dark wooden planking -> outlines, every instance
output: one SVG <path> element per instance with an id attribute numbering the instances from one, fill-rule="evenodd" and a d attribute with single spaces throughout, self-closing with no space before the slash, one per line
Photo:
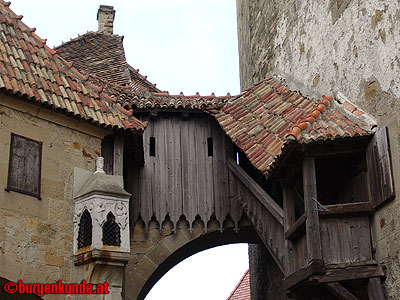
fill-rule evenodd
<path id="1" fill-rule="evenodd" d="M 339 283 L 337 282 L 333 282 L 331 283 L 327 283 L 324 285 L 333 295 L 337 297 L 337 299 L 344 300 L 359 300 L 357 297 L 352 294 L 352 293 Z"/>
<path id="2" fill-rule="evenodd" d="M 169 214 L 174 224 L 176 224 L 183 212 L 182 208 L 181 177 L 181 163 L 180 156 L 181 158 L 180 130 L 181 132 L 180 123 L 180 118 L 176 116 L 171 116 L 167 121 L 168 125 L 167 126 L 168 130 L 167 139 L 168 150 L 167 148 L 168 158 L 168 179 L 169 177 L 168 192 Z"/>
<path id="3" fill-rule="evenodd" d="M 377 132 L 375 134 L 367 148 L 366 155 L 368 172 L 368 181 L 370 200 L 375 208 L 385 202 L 394 198 L 395 194 L 392 165 L 388 137 L 387 127 L 383 127 Z"/>
<path id="4" fill-rule="evenodd" d="M 202 149 L 199 151 L 204 151 L 205 159 L 205 197 L 204 201 L 205 215 L 207 220 L 210 219 L 211 215 L 215 214 L 215 204 L 214 183 L 214 171 L 216 172 L 217 170 L 215 165 L 215 170 L 214 170 L 213 161 L 213 156 L 208 156 L 208 151 L 207 138 L 212 137 L 211 128 L 211 123 L 209 119 L 203 119 L 204 126 L 203 129 L 204 131 Z M 223 221 L 219 220 L 222 227 L 222 221 Z M 214 152 L 213 155 L 217 155 Z"/>
<path id="5" fill-rule="evenodd" d="M 369 300 L 385 300 L 384 295 L 380 278 L 379 277 L 375 277 L 373 278 L 369 278 L 368 285 L 368 294 Z"/>
<path id="6" fill-rule="evenodd" d="M 113 165 L 113 173 L 114 175 L 123 176 L 123 158 L 124 142 L 124 138 L 122 134 L 116 133 L 114 136 L 114 144 Z"/>
<path id="7" fill-rule="evenodd" d="M 188 220 L 192 220 L 191 224 L 199 212 L 198 205 L 198 184 L 197 175 L 198 169 L 196 142 L 196 131 L 197 125 L 196 118 L 193 118 L 182 122 L 182 153 L 183 161 L 182 159 L 183 172 L 182 177 L 184 196 L 183 201 L 184 213 Z M 203 223 L 208 221 L 203 219 Z"/>
<path id="8" fill-rule="evenodd" d="M 226 208 L 226 202 L 229 201 L 228 197 L 226 171 L 227 167 L 225 158 L 226 156 L 225 140 L 223 132 L 218 126 L 215 122 L 211 122 L 211 136 L 213 140 L 213 154 L 212 158 L 213 164 L 213 180 L 214 196 L 215 214 L 218 220 L 221 220 L 221 225 L 227 216 L 228 212 Z"/>
<path id="9" fill-rule="evenodd" d="M 284 224 L 285 239 L 284 242 L 284 257 L 285 277 L 293 273 L 295 264 L 295 253 L 293 253 L 293 249 L 292 240 L 291 242 L 285 234 L 292 228 L 295 223 L 295 201 L 294 196 L 295 198 L 294 192 L 291 185 L 287 182 L 282 182 L 283 200 Z"/>
<path id="10" fill-rule="evenodd" d="M 114 135 L 108 135 L 102 140 L 101 147 L 101 154 L 104 159 L 104 170 L 106 174 L 111 175 L 113 174 L 114 152 Z"/>
<path id="11" fill-rule="evenodd" d="M 304 192 L 305 212 L 307 217 L 306 224 L 307 247 L 308 253 L 308 261 L 318 260 L 322 258 L 321 242 L 320 237 L 319 219 L 316 202 L 312 199 L 317 199 L 316 177 L 315 170 L 315 159 L 311 157 L 305 157 L 303 163 L 303 188 Z"/>
<path id="12" fill-rule="evenodd" d="M 360 266 L 329 269 L 326 270 L 325 274 L 315 276 L 314 279 L 321 283 L 343 281 L 360 279 L 374 277 L 381 277 L 385 276 L 382 266 L 378 265 L 379 266 Z"/>
<path id="13" fill-rule="evenodd" d="M 196 119 L 196 128 L 197 130 L 195 134 L 196 161 L 197 173 L 197 182 L 198 186 L 197 193 L 197 202 L 198 212 L 201 218 L 206 224 L 208 220 L 206 216 L 205 201 L 206 195 L 207 197 L 206 190 L 206 145 L 205 140 L 206 138 L 204 132 L 204 122 Z"/>
<path id="14" fill-rule="evenodd" d="M 150 138 L 155 136 L 154 130 L 155 130 L 153 122 L 149 122 L 149 124 L 145 131 L 144 142 L 145 148 L 144 146 L 145 167 L 146 173 L 146 177 L 150 182 L 152 208 L 151 211 L 151 218 L 154 214 L 156 216 L 155 212 L 159 211 L 159 207 L 160 203 L 159 204 L 160 191 L 161 190 L 157 189 L 158 183 L 158 179 L 156 176 L 156 162 L 158 153 L 157 152 L 157 147 L 155 147 L 155 156 L 150 156 Z M 157 219 L 159 223 L 163 220 Z"/>
<path id="15" fill-rule="evenodd" d="M 167 176 L 167 159 L 168 159 L 166 151 L 166 139 L 165 132 L 166 120 L 160 117 L 156 121 L 154 125 L 155 127 L 154 133 L 156 138 L 155 144 L 156 146 L 156 167 L 155 165 L 156 171 L 154 175 L 157 179 L 158 184 L 156 188 L 160 191 L 158 193 L 159 197 L 159 209 L 155 212 L 157 220 L 159 220 L 160 224 L 164 221 L 167 214 L 167 202 L 168 189 Z"/>

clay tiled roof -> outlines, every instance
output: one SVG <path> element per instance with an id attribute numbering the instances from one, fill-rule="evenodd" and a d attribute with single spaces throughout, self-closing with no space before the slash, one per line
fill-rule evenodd
<path id="1" fill-rule="evenodd" d="M 250 277 L 249 270 L 247 270 L 235 288 L 227 299 L 228 300 L 251 300 L 250 289 Z"/>
<path id="2" fill-rule="evenodd" d="M 160 92 L 153 83 L 147 80 L 147 77 L 140 74 L 138 70 L 130 66 L 126 61 L 123 43 L 123 37 L 99 32 L 89 32 L 78 37 L 55 48 L 58 54 L 66 60 L 74 63 L 74 65 L 80 72 L 94 75 L 110 83 L 121 86 L 129 86 L 135 94 L 140 95 L 147 91 L 154 92 Z"/>
<path id="3" fill-rule="evenodd" d="M 281 154 L 284 147 L 292 141 L 300 143 L 307 143 L 320 140 L 369 135 L 374 124 L 370 124 L 353 112 L 347 111 L 340 105 L 333 103 L 332 98 L 323 96 L 323 100 L 315 101 L 302 96 L 300 93 L 291 91 L 279 80 L 272 77 L 258 83 L 238 96 L 228 100 L 222 109 L 214 115 L 223 129 L 236 145 L 246 154 L 252 165 L 265 174 L 269 172 Z"/>
<path id="4" fill-rule="evenodd" d="M 157 93 L 150 93 L 146 94 L 145 97 L 140 98 L 138 97 L 132 99 L 129 103 L 129 107 L 135 110 L 162 109 L 173 109 L 196 110 L 201 110 L 206 111 L 221 108 L 228 99 L 232 98 L 229 93 L 225 96 L 215 96 L 213 93 L 209 96 L 202 96 L 197 93 L 196 95 L 188 96 L 183 95 L 182 93 L 178 95 L 171 95 L 167 92 L 161 92 Z"/>
<path id="5" fill-rule="evenodd" d="M 161 92 L 157 87 L 156 89 L 156 84 L 154 84 L 147 80 L 147 76 L 144 76 L 139 73 L 139 69 L 136 69 L 128 65 L 130 76 L 131 83 L 130 81 L 129 86 L 130 87 L 131 87 L 134 92 L 141 95 L 146 91 L 155 92 Z"/>
<path id="6" fill-rule="evenodd" d="M 83 75 L 74 67 L 72 63 L 68 63 L 53 50 L 46 46 L 45 42 L 34 33 L 34 29 L 29 28 L 21 21 L 22 17 L 14 14 L 9 8 L 9 3 L 0 0 L 0 89 L 7 92 L 11 93 L 79 118 L 88 120 L 100 125 L 126 129 L 143 130 L 146 125 L 133 117 L 131 112 L 125 110 L 103 91 L 107 90 L 111 91 L 115 89 L 94 76 Z M 93 84 L 96 82 L 102 85 Z"/>
<path id="7" fill-rule="evenodd" d="M 70 62 L 74 62 L 74 66 L 79 70 L 84 73 L 95 75 L 111 83 L 125 86 L 130 83 L 130 75 L 128 65 L 126 62 L 124 50 L 122 42 L 124 37 L 96 32 L 88 32 L 55 48 L 58 54 L 66 60 Z"/>

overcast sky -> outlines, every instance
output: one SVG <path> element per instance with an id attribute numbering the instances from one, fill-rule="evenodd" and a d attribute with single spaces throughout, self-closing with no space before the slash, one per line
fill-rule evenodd
<path id="1" fill-rule="evenodd" d="M 105 1 L 85 0 L 54 1 L 46 0 L 13 0 L 10 7 L 17 14 L 24 16 L 23 20 L 28 26 L 37 28 L 36 33 L 42 38 L 46 38 L 48 46 L 53 47 L 89 31 L 97 31 L 97 11 L 100 4 L 114 6 L 116 13 L 114 24 L 114 34 L 123 35 L 127 61 L 161 89 L 176 94 L 182 92 L 186 95 L 198 93 L 209 96 L 213 91 L 216 95 L 224 95 L 228 92 L 235 94 L 239 94 L 239 77 L 235 0 L 109 0 Z M 248 267 L 247 246 L 243 244 L 214 248 L 186 260 L 173 269 L 159 281 L 145 300 L 173 299 L 178 300 L 225 300 L 233 289 Z"/>
<path id="2" fill-rule="evenodd" d="M 38 28 L 36 32 L 41 38 L 47 38 L 47 44 L 52 47 L 60 44 L 88 31 L 97 31 L 98 25 L 96 18 L 99 4 L 112 5 L 116 11 L 113 33 L 124 36 L 124 43 L 127 60 L 133 67 L 137 68 L 161 89 L 176 93 L 194 94 L 198 92 L 209 95 L 212 91 L 219 95 L 224 95 L 228 92 L 236 95 L 239 91 L 239 78 L 235 0 L 123 0 L 113 1 L 77 0 L 61 1 L 37 0 L 13 0 L 11 7 L 16 13 L 24 16 L 23 21 L 29 26 Z"/>

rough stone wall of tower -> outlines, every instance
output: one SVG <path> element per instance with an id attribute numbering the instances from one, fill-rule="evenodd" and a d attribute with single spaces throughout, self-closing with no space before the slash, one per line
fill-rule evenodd
<path id="1" fill-rule="evenodd" d="M 304 95 L 319 97 L 323 94 L 330 94 L 338 97 L 345 97 L 376 119 L 380 126 L 388 125 L 389 131 L 394 177 L 397 195 L 400 195 L 400 160 L 399 151 L 400 147 L 399 122 L 400 100 L 400 15 L 399 2 L 394 0 L 377 1 L 333 0 L 288 1 L 266 0 L 237 0 L 237 8 L 240 66 L 241 90 L 246 89 L 269 74 L 273 74 L 284 77 L 291 89 L 300 90 Z M 400 299 L 400 265 L 398 261 L 398 255 L 400 251 L 400 243 L 397 237 L 400 233 L 400 201 L 398 196 L 395 200 L 378 209 L 373 218 L 373 237 L 377 260 L 388 267 L 387 279 L 384 283 L 387 299 Z"/>

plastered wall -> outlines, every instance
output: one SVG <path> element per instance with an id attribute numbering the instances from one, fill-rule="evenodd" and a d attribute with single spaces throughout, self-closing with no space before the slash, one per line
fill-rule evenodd
<path id="1" fill-rule="evenodd" d="M 94 171 L 96 157 L 100 155 L 101 147 L 101 138 L 108 134 L 106 130 L 95 127 L 84 121 L 80 121 L 8 96 L 0 95 L 0 267 L 0 276 L 13 281 L 21 280 L 32 283 L 53 283 L 58 280 L 65 282 L 80 283 L 83 279 L 83 267 L 75 267 L 73 263 L 73 181 L 74 167 Z M 11 132 L 43 142 L 42 159 L 41 194 L 42 199 L 11 191 L 6 191 Z M 79 299 L 78 295 L 46 295 L 43 299 Z"/>

